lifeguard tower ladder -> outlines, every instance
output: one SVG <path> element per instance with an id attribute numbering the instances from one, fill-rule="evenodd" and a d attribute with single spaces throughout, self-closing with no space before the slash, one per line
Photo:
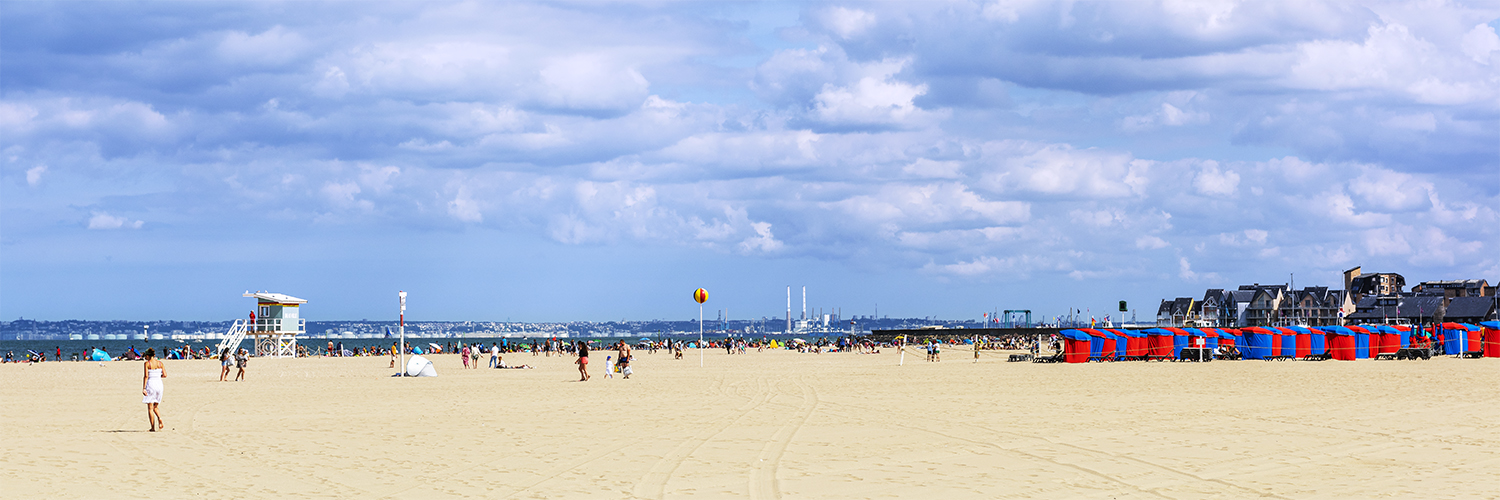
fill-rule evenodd
<path id="1" fill-rule="evenodd" d="M 305 304 L 306 300 L 278 293 L 260 292 L 245 292 L 244 297 L 253 297 L 257 299 L 256 321 L 248 325 L 245 334 L 253 339 L 254 351 L 256 356 L 285 357 L 295 357 L 297 336 L 306 332 L 305 320 L 299 317 L 300 305 Z"/>

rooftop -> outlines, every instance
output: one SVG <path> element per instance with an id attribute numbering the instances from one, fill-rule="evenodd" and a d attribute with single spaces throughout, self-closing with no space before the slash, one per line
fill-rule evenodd
<path id="1" fill-rule="evenodd" d="M 294 304 L 303 304 L 307 302 L 306 300 L 279 293 L 263 292 L 247 292 L 243 293 L 243 297 L 253 297 L 258 299 L 258 302 L 265 303 Z"/>

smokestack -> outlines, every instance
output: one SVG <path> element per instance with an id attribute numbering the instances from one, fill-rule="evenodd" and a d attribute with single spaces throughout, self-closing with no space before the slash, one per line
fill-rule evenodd
<path id="1" fill-rule="evenodd" d="M 791 308 L 790 291 L 790 287 L 788 284 L 786 292 L 786 327 L 785 331 L 789 334 L 792 330 L 792 327 L 790 317 Z"/>
<path id="2" fill-rule="evenodd" d="M 806 293 L 806 288 L 805 284 L 802 288 L 802 313 L 801 318 L 804 322 L 807 318 Z"/>

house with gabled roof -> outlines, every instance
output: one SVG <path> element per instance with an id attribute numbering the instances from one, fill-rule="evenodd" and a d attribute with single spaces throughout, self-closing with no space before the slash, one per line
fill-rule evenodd
<path id="1" fill-rule="evenodd" d="M 1180 297 L 1173 300 L 1163 300 L 1158 310 L 1157 323 L 1158 326 L 1164 326 L 1183 327 L 1193 317 L 1193 311 L 1194 299 L 1187 297 Z"/>
<path id="2" fill-rule="evenodd" d="M 1444 309 L 1443 321 L 1448 321 L 1461 323 L 1476 324 L 1482 321 L 1491 321 L 1497 319 L 1497 310 L 1500 306 L 1495 296 L 1464 296 L 1450 299 Z"/>
<path id="3" fill-rule="evenodd" d="M 1288 300 L 1287 285 L 1242 285 L 1238 289 L 1254 292 L 1249 302 L 1243 324 L 1245 326 L 1274 326 L 1282 323 L 1282 307 Z"/>
<path id="4" fill-rule="evenodd" d="M 1280 316 L 1284 323 L 1313 326 L 1327 326 L 1340 324 L 1341 317 L 1340 312 L 1346 310 L 1347 295 L 1343 291 L 1337 290 L 1331 290 L 1327 287 L 1307 287 L 1302 290 L 1294 291 Z"/>

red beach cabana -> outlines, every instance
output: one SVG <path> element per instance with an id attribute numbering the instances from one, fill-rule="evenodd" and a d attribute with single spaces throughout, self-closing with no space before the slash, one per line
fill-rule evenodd
<path id="1" fill-rule="evenodd" d="M 1485 357 L 1495 357 L 1500 358 L 1500 321 L 1488 321 L 1479 323 L 1483 330 L 1483 349 Z"/>
<path id="2" fill-rule="evenodd" d="M 1087 333 L 1074 329 L 1069 329 L 1058 332 L 1064 339 L 1063 351 L 1064 361 L 1068 363 L 1086 363 L 1091 353 L 1091 341 L 1092 337 Z"/>
<path id="3" fill-rule="evenodd" d="M 1339 360 L 1351 361 L 1356 359 L 1356 333 L 1348 327 L 1340 326 L 1329 326 L 1319 328 L 1325 332 L 1328 351 L 1332 359 Z"/>

